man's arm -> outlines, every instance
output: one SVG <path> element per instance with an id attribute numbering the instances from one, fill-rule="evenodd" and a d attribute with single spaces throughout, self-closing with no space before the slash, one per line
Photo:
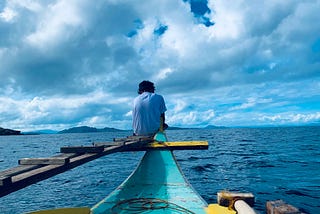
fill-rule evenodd
<path id="1" fill-rule="evenodd" d="M 168 126 L 165 122 L 165 113 L 162 113 L 160 117 L 160 131 L 162 131 L 168 128 Z"/>

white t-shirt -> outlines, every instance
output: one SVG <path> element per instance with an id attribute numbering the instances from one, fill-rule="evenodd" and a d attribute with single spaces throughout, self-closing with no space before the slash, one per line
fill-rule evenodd
<path id="1" fill-rule="evenodd" d="M 153 134 L 157 132 L 160 126 L 160 118 L 161 114 L 165 112 L 167 110 L 165 104 L 164 100 L 162 96 L 154 93 L 146 92 L 144 92 L 134 99 L 133 108 L 133 130 L 136 135 L 146 135 Z"/>

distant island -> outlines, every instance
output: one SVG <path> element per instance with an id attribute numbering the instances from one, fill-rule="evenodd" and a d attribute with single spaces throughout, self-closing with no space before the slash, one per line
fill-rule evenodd
<path id="1" fill-rule="evenodd" d="M 21 131 L 20 131 L 9 129 L 1 128 L 0 126 L 0 135 L 21 135 Z"/>
<path id="2" fill-rule="evenodd" d="M 22 132 L 21 131 L 3 128 L 0 127 L 0 136 L 9 135 L 32 135 L 51 134 L 55 134 L 76 133 L 89 133 L 110 132 L 116 132 L 133 131 L 131 130 L 125 130 L 107 127 L 103 128 L 98 128 L 86 126 L 81 126 L 77 127 L 74 127 L 60 131 L 47 129 Z M 255 126 L 231 127 L 221 126 L 210 125 L 203 127 L 199 128 L 189 127 L 181 127 L 169 126 L 167 130 L 206 130 L 217 129 L 238 128 L 258 128 L 265 127 L 263 128 L 270 127 L 299 127 L 297 126 Z M 318 124 L 310 124 L 305 126 L 314 126 L 318 127 L 320 125 Z"/>
<path id="3" fill-rule="evenodd" d="M 40 130 L 27 132 L 23 132 L 15 130 L 2 128 L 0 126 L 0 135 L 30 135 L 49 134 L 55 134 L 76 133 L 87 133 L 108 132 L 112 132 L 127 131 L 129 130 L 124 130 L 113 128 L 108 127 L 102 128 L 98 128 L 86 126 L 81 126 L 77 127 L 74 127 L 60 131 L 48 130 Z M 220 126 L 208 125 L 208 126 L 201 128 L 191 128 L 179 127 L 169 126 L 167 130 L 181 130 L 202 129 L 213 129 L 228 128 L 226 127 Z"/>
<path id="4" fill-rule="evenodd" d="M 81 126 L 79 127 L 75 127 L 67 129 L 57 132 L 58 134 L 73 133 L 86 133 L 105 132 L 112 132 L 127 131 L 125 130 L 124 130 L 113 128 L 108 127 L 102 128 L 101 129 L 93 127 L 85 126 Z M 173 127 L 169 126 L 168 129 L 169 130 L 180 130 L 199 129 L 212 129 L 225 128 L 227 127 L 209 125 L 203 128 L 187 128 Z"/>
<path id="5" fill-rule="evenodd" d="M 177 127 L 173 127 L 169 126 L 167 130 L 186 130 L 197 129 L 195 130 L 200 129 L 219 129 L 226 128 L 228 127 L 220 126 L 208 125 L 208 126 L 200 128 L 193 128 Z"/>
<path id="6" fill-rule="evenodd" d="M 219 126 L 209 125 L 203 128 L 204 129 L 216 129 L 229 128 L 224 126 Z"/>
<path id="7" fill-rule="evenodd" d="M 123 130 L 112 128 L 107 127 L 99 129 L 99 128 L 85 126 L 81 126 L 79 127 L 75 127 L 68 129 L 63 130 L 58 132 L 58 134 L 73 133 L 84 133 L 101 132 L 112 132 L 125 131 Z"/>

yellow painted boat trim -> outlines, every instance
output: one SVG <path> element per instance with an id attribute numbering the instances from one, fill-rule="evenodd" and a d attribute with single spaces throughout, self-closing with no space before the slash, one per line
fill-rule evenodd
<path id="1" fill-rule="evenodd" d="M 228 207 L 221 206 L 218 204 L 209 204 L 209 205 L 205 210 L 207 214 L 236 214 L 236 211 L 233 210 L 228 208 Z"/>
<path id="2" fill-rule="evenodd" d="M 79 208 L 63 208 L 48 210 L 44 210 L 32 212 L 26 213 L 29 214 L 90 214 L 91 212 L 90 208 L 86 207 L 81 207 Z"/>
<path id="3" fill-rule="evenodd" d="M 189 147 L 196 146 L 194 147 L 203 146 L 208 146 L 208 142 L 206 141 L 184 141 L 166 142 L 158 142 L 154 141 L 154 142 L 147 144 L 146 147 L 151 148 L 158 148 L 175 147 Z"/>

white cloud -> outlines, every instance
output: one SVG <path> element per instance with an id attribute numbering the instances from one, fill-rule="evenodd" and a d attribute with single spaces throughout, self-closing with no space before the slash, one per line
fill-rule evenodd
<path id="1" fill-rule="evenodd" d="M 131 119 L 132 115 L 132 110 L 126 113 L 125 114 L 124 116 L 126 117 L 130 117 Z"/>
<path id="2" fill-rule="evenodd" d="M 184 101 L 180 99 L 179 99 L 175 101 L 175 106 L 173 110 L 174 113 L 178 113 L 185 109 L 187 105 L 187 102 Z"/>
<path id="3" fill-rule="evenodd" d="M 242 12 L 245 6 L 245 2 L 237 1 L 238 2 L 215 1 L 209 1 L 209 5 L 215 11 L 211 14 L 211 18 L 216 22 L 215 27 L 210 29 L 212 35 L 210 35 L 213 39 L 217 39 L 224 42 L 229 39 L 234 40 L 241 38 L 246 28 L 245 29 L 243 18 L 244 14 Z"/>
<path id="4" fill-rule="evenodd" d="M 41 20 L 38 24 L 36 31 L 32 33 L 26 37 L 26 42 L 33 46 L 37 47 L 41 49 L 47 49 L 48 47 L 52 47 L 59 44 L 61 41 L 65 41 L 71 38 L 75 32 L 83 23 L 83 16 L 78 5 L 79 2 L 74 1 L 70 1 L 60 0 L 56 4 L 48 5 L 46 9 L 46 13 L 41 13 Z"/>
<path id="5" fill-rule="evenodd" d="M 215 114 L 214 110 L 208 109 L 210 110 L 200 111 L 192 111 L 176 113 L 172 114 L 168 114 L 168 116 L 166 120 L 169 125 L 174 126 L 176 125 L 181 126 L 193 127 L 195 126 L 197 127 L 205 125 L 212 124 Z"/>
<path id="6" fill-rule="evenodd" d="M 7 1 L 7 5 L 12 8 L 17 8 L 15 9 L 23 8 L 34 12 L 38 12 L 43 8 L 41 4 L 45 2 L 44 1 L 34 0 L 22 0 L 24 1 L 18 0 L 9 0 L 11 1 Z"/>
<path id="7" fill-rule="evenodd" d="M 247 99 L 247 102 L 235 106 L 230 108 L 230 111 L 238 110 L 242 110 L 254 107 L 259 104 L 264 104 L 273 102 L 272 101 L 272 99 L 262 99 L 250 97 L 250 98 Z"/>
<path id="8" fill-rule="evenodd" d="M 230 111 L 237 110 L 246 109 L 252 107 L 254 107 L 256 104 L 256 102 L 254 98 L 248 98 L 247 102 L 237 106 L 235 106 L 229 109 L 232 110 Z"/>
<path id="9" fill-rule="evenodd" d="M 318 103 L 320 91 L 319 74 L 319 37 L 320 26 L 315 20 L 319 19 L 320 4 L 318 0 L 300 1 L 233 2 L 220 0 L 207 2 L 212 13 L 206 15 L 216 24 L 210 27 L 206 27 L 196 21 L 188 2 L 164 0 L 161 4 L 153 0 L 138 4 L 133 1 L 111 1 L 97 0 L 94 4 L 87 0 L 45 0 L 12 0 L 4 3 L 0 16 L 0 60 L 1 126 L 16 127 L 54 125 L 61 127 L 70 124 L 115 124 L 120 127 L 131 127 L 131 104 L 139 82 L 144 79 L 154 81 L 158 92 L 163 94 L 167 102 L 168 112 L 167 120 L 173 125 L 201 126 L 205 124 L 230 125 L 280 123 L 301 123 L 317 121 L 319 117 L 313 112 L 320 108 Z M 161 26 L 166 26 L 164 34 L 154 33 Z"/>
<path id="10" fill-rule="evenodd" d="M 267 123 L 271 122 L 274 124 L 291 124 L 295 125 L 300 124 L 306 124 L 315 122 L 319 123 L 320 121 L 320 112 L 310 113 L 300 114 L 302 113 L 291 113 L 289 112 L 287 113 L 278 114 L 274 115 L 267 115 L 261 116 L 260 120 Z"/>
<path id="11" fill-rule="evenodd" d="M 0 14 L 0 17 L 3 21 L 8 22 L 12 21 L 17 15 L 17 13 L 13 10 L 9 8 L 5 8 Z"/>
<path id="12" fill-rule="evenodd" d="M 63 127 L 67 127 L 86 124 L 93 125 L 95 123 L 101 127 L 105 126 L 111 122 L 114 117 L 114 111 L 113 106 L 122 105 L 128 105 L 128 99 L 123 97 L 119 98 L 114 97 L 109 94 L 104 94 L 99 92 L 95 92 L 87 97 L 79 96 L 71 96 L 63 98 L 57 97 L 46 98 L 44 97 L 35 97 L 32 99 L 24 99 L 16 100 L 4 97 L 0 97 L 0 127 L 15 127 L 24 130 L 29 129 L 26 124 L 46 125 L 52 127 L 62 127 L 61 124 L 66 123 Z M 122 124 L 121 128 L 128 128 L 128 124 Z M 5 121 L 11 117 L 12 117 L 9 121 Z M 51 126 L 50 123 L 56 124 Z"/>
<path id="13" fill-rule="evenodd" d="M 171 68 L 165 68 L 161 70 L 160 70 L 158 74 L 155 74 L 157 75 L 153 78 L 157 81 L 166 79 L 169 74 L 175 71 Z"/>

